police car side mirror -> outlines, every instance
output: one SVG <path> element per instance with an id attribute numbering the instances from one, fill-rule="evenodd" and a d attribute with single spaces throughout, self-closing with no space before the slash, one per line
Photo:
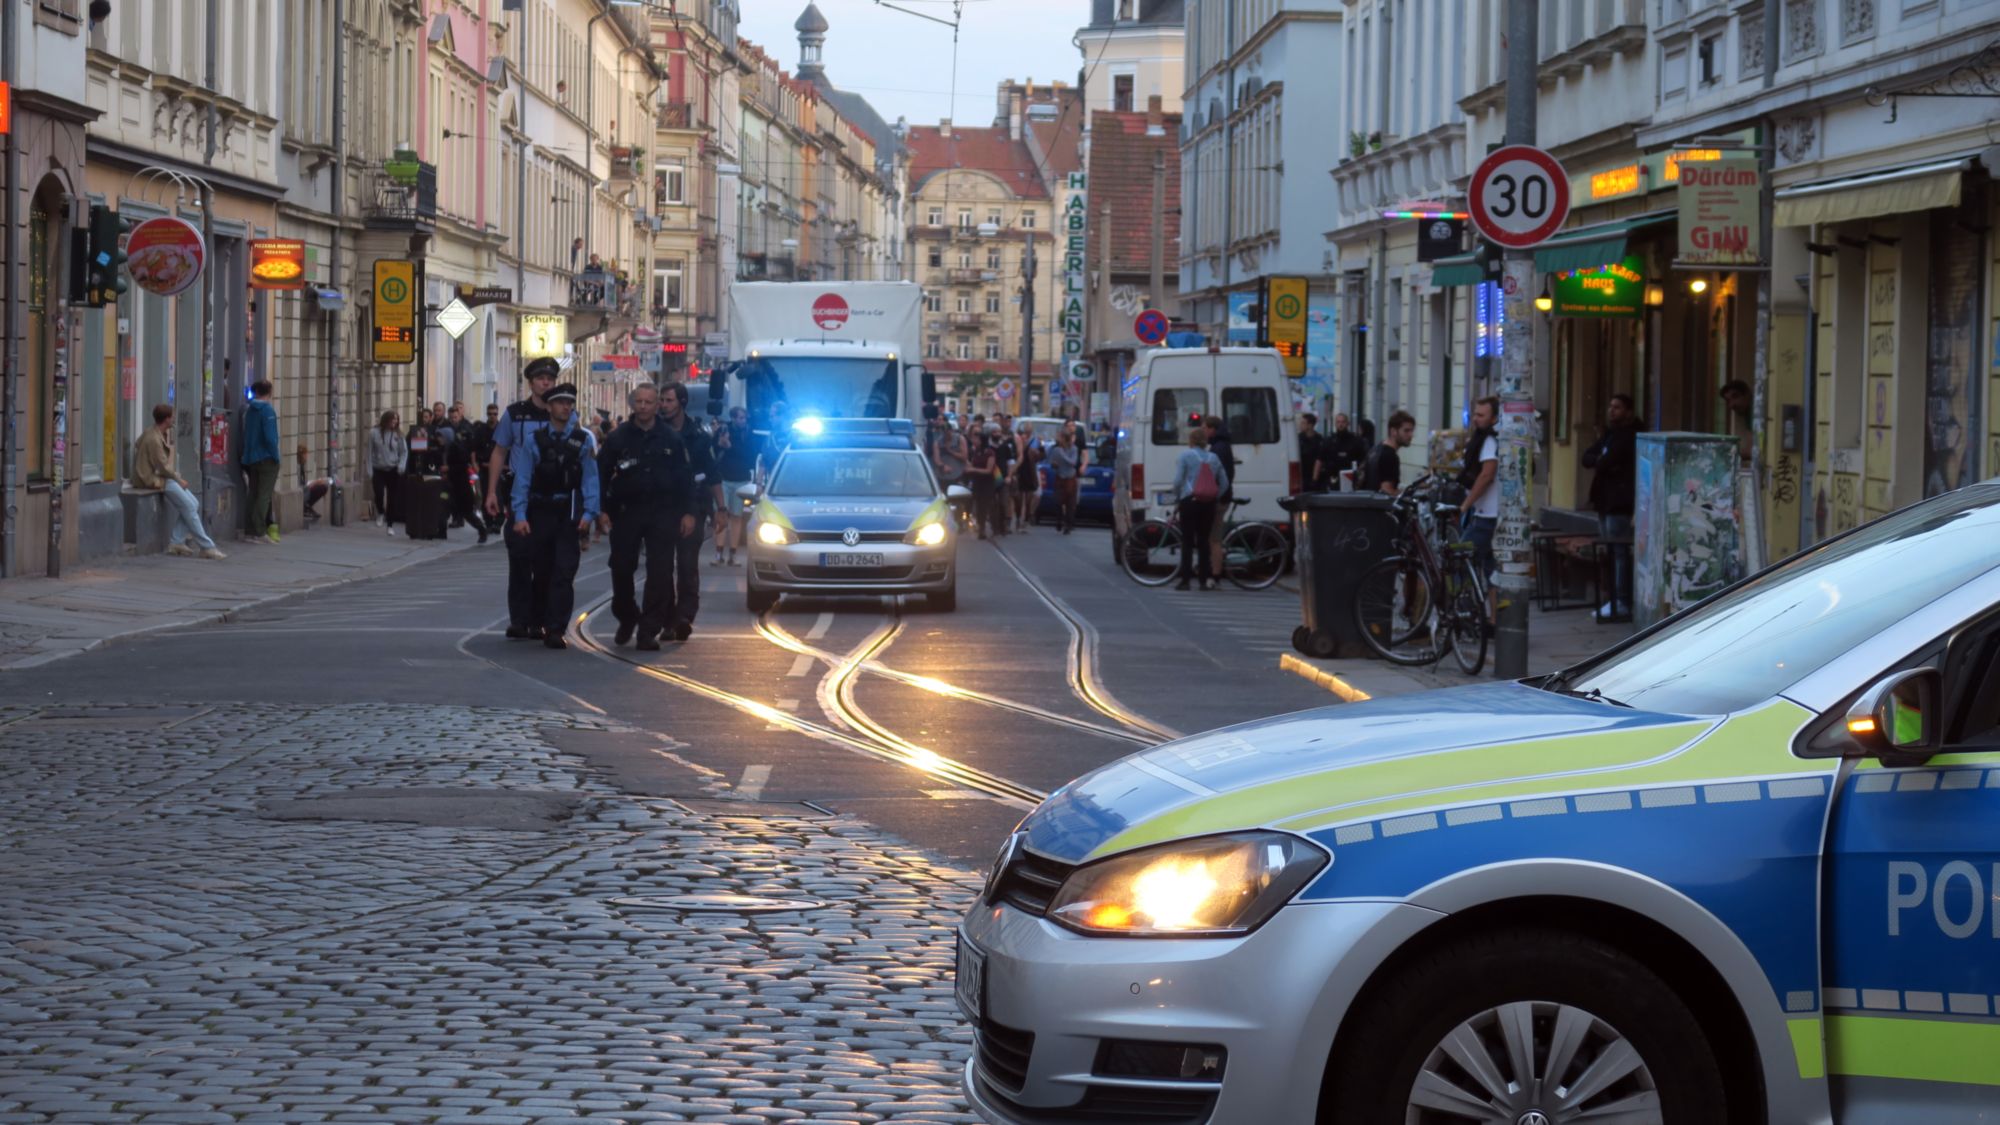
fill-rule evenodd
<path id="1" fill-rule="evenodd" d="M 1918 765 L 1937 752 L 1941 741 L 1940 718 L 1942 675 L 1936 668 L 1922 667 L 1891 674 L 1863 693 L 1842 721 L 1848 741 L 1846 757 L 1880 758 L 1886 766 Z"/>
<path id="2" fill-rule="evenodd" d="M 746 507 L 755 503 L 761 495 L 761 487 L 754 483 L 748 483 L 736 489 L 736 498 Z"/>
<path id="3" fill-rule="evenodd" d="M 946 490 L 945 494 L 948 501 L 955 504 L 971 501 L 973 494 L 969 489 L 960 485 L 950 485 Z"/>

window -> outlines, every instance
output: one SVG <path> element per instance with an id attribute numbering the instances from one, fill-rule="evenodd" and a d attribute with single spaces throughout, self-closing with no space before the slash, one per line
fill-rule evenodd
<path id="1" fill-rule="evenodd" d="M 987 224 L 997 227 L 1003 226 L 1003 214 L 1001 209 L 997 208 L 990 208 L 987 213 Z"/>
<path id="2" fill-rule="evenodd" d="M 1185 429 L 1207 411 L 1208 398 L 1206 389 L 1182 388 L 1178 389 L 1156 389 L 1153 401 L 1151 436 L 1153 444 L 1163 446 L 1178 446 L 1185 442 Z"/>
<path id="3" fill-rule="evenodd" d="M 987 337 L 985 343 L 985 359 L 990 360 L 999 360 L 1001 356 L 1001 346 L 998 337 Z"/>
<path id="4" fill-rule="evenodd" d="M 986 261 L 986 268 L 991 271 L 1000 271 L 1002 267 L 1002 253 L 998 247 L 988 247 Z"/>
<path id="5" fill-rule="evenodd" d="M 1020 221 L 1020 226 L 1024 229 L 1034 230 L 1036 226 L 1036 214 L 1032 211 L 1024 211 L 1021 216 Z"/>
<path id="6" fill-rule="evenodd" d="M 934 267 L 941 267 L 943 260 L 942 249 L 940 246 L 932 245 L 927 249 L 927 261 L 929 266 Z"/>
<path id="7" fill-rule="evenodd" d="M 1700 84 L 1707 85 L 1715 82 L 1720 78 L 1718 61 L 1720 38 L 1716 37 L 1707 37 L 1700 40 L 1697 47 L 1697 67 Z"/>
<path id="8" fill-rule="evenodd" d="M 985 296 L 985 311 L 989 314 L 999 314 L 1001 310 L 1001 295 L 996 291 L 988 291 Z"/>
<path id="9" fill-rule="evenodd" d="M 972 300 L 969 294 L 962 292 L 956 295 L 955 302 L 955 308 L 958 313 L 972 313 Z"/>
<path id="10" fill-rule="evenodd" d="M 956 341 L 956 357 L 961 360 L 968 360 L 972 358 L 971 347 L 971 338 L 967 336 L 959 336 Z"/>
<path id="11" fill-rule="evenodd" d="M 972 208 L 960 208 L 957 215 L 957 227 L 963 231 L 970 231 L 974 229 L 973 214 Z"/>
<path id="12" fill-rule="evenodd" d="M 668 312 L 681 312 L 681 287 L 686 268 L 680 258 L 661 258 L 658 267 L 653 270 L 653 307 Z"/>
<path id="13" fill-rule="evenodd" d="M 942 358 L 943 352 L 941 336 L 933 335 L 927 338 L 926 349 L 926 358 Z"/>
<path id="14" fill-rule="evenodd" d="M 79 8 L 80 0 L 37 0 L 35 11 L 35 19 L 38 24 L 55 28 L 71 35 L 77 34 L 83 24 Z"/>
<path id="15" fill-rule="evenodd" d="M 926 225 L 933 227 L 940 227 L 944 225 L 944 216 L 943 207 L 936 205 L 928 206 Z"/>
<path id="16" fill-rule="evenodd" d="M 1273 443 L 1278 441 L 1280 432 L 1276 391 L 1271 388 L 1232 387 L 1223 389 L 1221 394 L 1222 414 L 1232 440 L 1236 445 Z"/>
<path id="17" fill-rule="evenodd" d="M 657 202 L 661 205 L 682 205 L 686 202 L 684 194 L 685 170 L 681 164 L 662 165 L 656 172 L 656 188 Z"/>
<path id="18" fill-rule="evenodd" d="M 926 311 L 933 313 L 942 312 L 942 295 L 937 292 L 925 292 L 924 299 Z"/>
<path id="19" fill-rule="evenodd" d="M 1122 74 L 1113 77 L 1113 110 L 1117 112 L 1133 112 L 1134 75 Z"/>
<path id="20" fill-rule="evenodd" d="M 957 255 L 957 264 L 958 268 L 965 269 L 971 268 L 973 264 L 972 251 L 968 249 L 961 249 Z"/>

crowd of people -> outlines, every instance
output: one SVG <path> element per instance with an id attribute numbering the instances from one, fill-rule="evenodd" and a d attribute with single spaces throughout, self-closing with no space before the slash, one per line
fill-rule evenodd
<path id="1" fill-rule="evenodd" d="M 996 538 L 1031 528 L 1042 497 L 1041 465 L 1047 464 L 1058 508 L 1057 529 L 1061 535 L 1073 532 L 1081 477 L 1089 465 L 1090 450 L 1081 423 L 1073 418 L 1063 421 L 1052 442 L 1037 434 L 1032 424 L 1000 411 L 991 416 L 976 412 L 965 422 L 934 407 L 926 407 L 924 449 L 943 487 L 963 486 L 972 493 L 970 521 L 979 539 Z"/>

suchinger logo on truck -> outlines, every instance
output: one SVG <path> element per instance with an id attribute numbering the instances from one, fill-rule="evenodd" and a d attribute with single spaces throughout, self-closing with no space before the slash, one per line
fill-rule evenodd
<path id="1" fill-rule="evenodd" d="M 837 294 L 828 293 L 817 298 L 812 307 L 811 316 L 817 327 L 824 331 L 832 331 L 843 327 L 849 318 L 850 310 L 848 303 Z"/>

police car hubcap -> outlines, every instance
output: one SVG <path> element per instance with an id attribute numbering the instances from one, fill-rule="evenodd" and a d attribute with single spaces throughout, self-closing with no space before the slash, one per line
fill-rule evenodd
<path id="1" fill-rule="evenodd" d="M 1629 1125 L 1664 1124 L 1654 1077 L 1631 1042 L 1604 1020 L 1581 1008 L 1544 1001 L 1523 1001 L 1487 1009 L 1460 1023 L 1433 1049 L 1420 1068 L 1410 1094 L 1406 1116 L 1407 1125 L 1471 1121 L 1508 1125 L 1565 1125 L 1570 1122 L 1613 1120 Z"/>

